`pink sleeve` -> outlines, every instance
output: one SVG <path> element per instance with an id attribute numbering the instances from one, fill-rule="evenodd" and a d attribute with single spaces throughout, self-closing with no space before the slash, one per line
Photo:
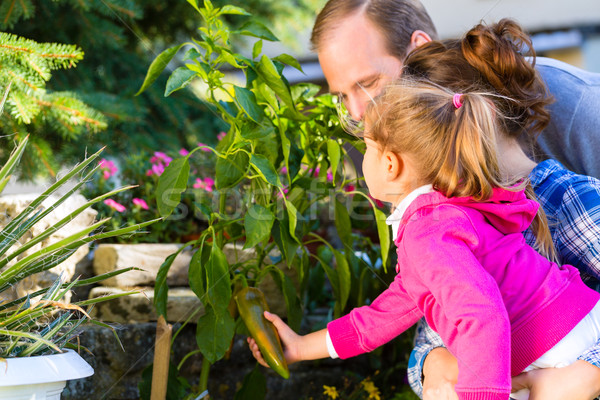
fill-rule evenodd
<path id="1" fill-rule="evenodd" d="M 387 289 L 375 299 L 371 305 L 356 308 L 346 315 L 329 323 L 327 329 L 337 354 L 343 359 L 371 351 L 395 338 L 419 320 L 422 315 L 416 308 L 414 303 L 407 294 L 400 282 L 398 275 Z"/>
<path id="2" fill-rule="evenodd" d="M 431 213 L 420 216 L 417 223 L 408 223 L 398 250 L 400 273 L 407 288 L 433 329 L 438 332 L 449 349 L 457 359 L 460 372 L 456 389 L 460 399 L 508 399 L 510 391 L 510 346 L 511 334 L 508 314 L 496 281 L 481 265 L 473 252 L 479 241 L 479 237 L 468 216 L 457 207 L 442 207 Z"/>

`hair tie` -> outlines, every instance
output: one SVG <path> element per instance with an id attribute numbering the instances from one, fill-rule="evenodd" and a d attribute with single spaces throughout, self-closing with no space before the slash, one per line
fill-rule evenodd
<path id="1" fill-rule="evenodd" d="M 453 95 L 453 104 L 456 109 L 460 108 L 462 105 L 462 98 L 463 94 L 461 93 L 457 93 Z"/>

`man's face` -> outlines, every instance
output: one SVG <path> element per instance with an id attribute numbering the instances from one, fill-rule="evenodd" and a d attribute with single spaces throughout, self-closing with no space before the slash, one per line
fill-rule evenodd
<path id="1" fill-rule="evenodd" d="M 350 114 L 356 121 L 361 119 L 367 106 L 371 99 L 378 95 L 388 83 L 398 78 L 401 74 L 402 62 L 388 53 L 385 48 L 383 36 L 362 15 L 357 14 L 345 18 L 329 35 L 319 49 L 318 58 L 328 84 L 331 93 L 339 95 Z"/>

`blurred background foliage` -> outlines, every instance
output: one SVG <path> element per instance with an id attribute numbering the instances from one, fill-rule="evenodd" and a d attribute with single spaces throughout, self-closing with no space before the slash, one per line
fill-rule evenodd
<path id="1" fill-rule="evenodd" d="M 75 162 L 86 151 L 90 152 L 106 145 L 105 156 L 118 160 L 122 157 L 142 150 L 151 153 L 155 151 L 175 152 L 182 148 L 193 148 L 200 142 L 216 144 L 217 133 L 227 129 L 209 106 L 199 101 L 191 89 L 181 90 L 165 99 L 163 89 L 168 73 L 162 75 L 158 83 L 138 97 L 133 97 L 141 84 L 150 61 L 169 44 L 189 38 L 198 25 L 197 16 L 189 11 L 189 4 L 182 0 L 96 0 L 83 2 L 75 0 L 4 0 L 0 5 L 0 30 L 42 43 L 52 42 L 77 45 L 85 54 L 75 68 L 54 72 L 46 88 L 47 92 L 67 91 L 74 97 L 101 113 L 106 123 L 106 129 L 101 130 L 82 127 L 74 135 L 61 134 L 47 118 L 40 118 L 27 126 L 32 142 L 29 153 L 24 155 L 24 179 L 54 176 L 63 165 Z M 289 46 L 297 45 L 294 33 L 311 24 L 322 0 L 239 0 L 233 1 L 217 0 L 214 5 L 232 4 L 242 6 L 269 27 Z M 20 134 L 9 124 L 2 124 L 0 142 L 2 148 L 15 141 Z M 232 15 L 228 22 L 234 25 L 241 24 L 248 17 Z"/>

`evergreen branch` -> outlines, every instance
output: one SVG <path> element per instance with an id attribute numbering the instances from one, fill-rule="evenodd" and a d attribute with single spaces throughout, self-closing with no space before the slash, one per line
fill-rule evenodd
<path id="1" fill-rule="evenodd" d="M 42 88 L 35 85 L 35 84 L 29 81 L 22 76 L 17 74 L 11 70 L 9 69 L 8 68 L 7 72 L 12 78 L 19 81 L 30 88 L 34 90 L 35 90 L 41 89 Z"/>
<path id="2" fill-rule="evenodd" d="M 9 59 L 22 59 L 41 75 L 45 74 L 41 71 L 55 69 L 73 67 L 79 60 L 83 59 L 83 51 L 75 45 L 56 43 L 40 43 L 8 33 L 0 32 L 0 52 L 8 55 Z M 41 61 L 35 62 L 27 57 L 39 58 Z"/>

